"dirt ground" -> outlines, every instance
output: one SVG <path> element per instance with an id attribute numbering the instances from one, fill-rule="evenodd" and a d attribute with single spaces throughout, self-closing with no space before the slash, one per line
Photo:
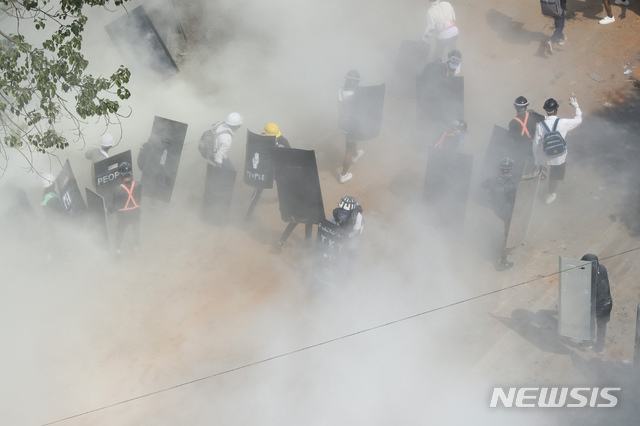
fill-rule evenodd
<path id="1" fill-rule="evenodd" d="M 567 42 L 550 57 L 542 49 L 553 28 L 552 20 L 541 17 L 537 2 L 453 0 L 459 24 L 465 86 L 465 118 L 470 127 L 462 152 L 474 155 L 474 170 L 464 229 L 453 235 L 426 220 L 421 200 L 427 153 L 415 147 L 415 101 L 388 93 L 380 138 L 362 143 L 366 155 L 352 167 L 353 180 L 342 186 L 337 180 L 344 138 L 333 126 L 313 122 L 328 118 L 335 123 L 333 95 L 342 81 L 336 76 L 330 99 L 290 105 L 280 126 L 294 148 L 315 149 L 327 216 L 343 195 L 354 195 L 363 207 L 366 222 L 352 281 L 320 289 L 309 284 L 311 250 L 305 243 L 302 225 L 296 229 L 280 255 L 271 248 L 286 226 L 280 218 L 276 189 L 265 191 L 249 225 L 241 220 L 252 189 L 237 179 L 229 225 L 215 228 L 200 220 L 205 167 L 193 143 L 203 129 L 190 127 L 172 203 L 154 208 L 145 199 L 142 250 L 117 259 L 95 250 L 82 239 L 66 241 L 77 249 L 51 263 L 31 261 L 43 247 L 18 246 L 6 266 L 11 281 L 3 285 L 5 336 L 3 397 L 13 404 L 4 411 L 2 424 L 126 425 L 162 425 L 493 424 L 637 424 L 638 382 L 632 379 L 636 310 L 639 300 L 640 197 L 638 172 L 640 4 L 633 0 L 630 7 L 612 6 L 617 22 L 602 27 L 597 21 L 604 16 L 600 0 L 568 1 Z M 494 124 L 505 128 L 513 115 L 512 100 L 523 94 L 537 111 L 549 96 L 560 101 L 560 117 L 571 117 L 568 97 L 574 92 L 583 111 L 583 124 L 568 136 L 569 156 L 566 180 L 559 185 L 557 201 L 549 205 L 539 202 L 526 244 L 511 245 L 512 270 L 496 272 L 493 266 L 502 224 L 484 204 L 480 169 Z M 579 258 L 587 252 L 596 253 L 608 269 L 614 303 L 605 351 L 599 355 L 557 334 L 558 257 Z M 371 9 L 383 4 L 353 1 L 343 7 L 369 12 L 355 30 L 365 40 L 377 25 L 386 25 L 384 33 L 370 36 L 381 44 L 363 52 L 387 60 L 377 69 L 361 68 L 365 85 L 391 79 L 400 41 L 420 39 L 427 4 L 423 1 L 404 0 L 386 16 Z M 620 406 L 613 409 L 489 410 L 493 386 L 603 387 L 622 386 Z M 230 40 L 244 17 L 225 2 L 214 30 L 198 25 L 206 8 L 175 1 L 190 40 L 183 48 L 180 79 L 194 83 L 208 78 L 198 50 L 213 40 Z M 253 87 L 257 92 L 265 81 L 247 79 L 236 100 L 221 88 L 208 87 L 201 92 L 235 108 L 243 100 L 255 110 L 269 104 L 259 97 L 245 98 Z M 243 162 L 243 140 L 236 139 L 229 155 L 238 169 Z M 279 64 L 289 72 L 310 72 L 306 65 L 293 63 Z M 250 76 L 255 63 L 248 58 L 235 66 Z M 317 6 L 326 20 L 338 2 Z M 259 7 L 246 0 L 237 5 L 242 10 Z M 258 130 L 258 119 L 246 126 Z M 352 66 L 337 64 L 338 71 Z"/>

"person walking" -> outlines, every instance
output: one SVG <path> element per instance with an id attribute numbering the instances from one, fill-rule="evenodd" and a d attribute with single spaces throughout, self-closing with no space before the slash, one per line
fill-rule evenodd
<path id="1" fill-rule="evenodd" d="M 127 162 L 121 162 L 118 169 L 122 182 L 113 192 L 110 212 L 116 211 L 117 217 L 116 242 L 116 256 L 121 254 L 124 233 L 127 227 L 131 225 L 133 236 L 133 247 L 134 251 L 138 251 L 139 247 L 140 225 L 142 193 L 142 187 L 140 183 L 133 180 L 132 175 L 132 166 Z"/>
<path id="2" fill-rule="evenodd" d="M 536 165 L 540 168 L 544 165 L 549 166 L 549 179 L 548 194 L 545 202 L 549 204 L 556 199 L 556 188 L 559 181 L 564 179 L 566 168 L 566 160 L 568 151 L 565 139 L 568 132 L 576 128 L 582 121 L 582 113 L 576 97 L 572 96 L 569 99 L 570 105 L 575 108 L 575 115 L 574 119 L 558 118 L 557 114 L 559 106 L 556 100 L 552 98 L 547 99 L 543 106 L 547 116 L 544 120 L 537 124 L 532 147 Z"/>
<path id="3" fill-rule="evenodd" d="M 455 49 L 456 42 L 459 31 L 455 23 L 456 18 L 454 10 L 452 6 L 449 2 L 438 0 L 429 0 L 431 4 L 427 12 L 427 24 L 422 39 L 427 44 L 432 36 L 435 32 L 436 38 L 433 61 L 438 61 L 442 59 L 442 55 L 445 50 L 451 50 Z"/>
<path id="4" fill-rule="evenodd" d="M 554 54 L 553 44 L 564 45 L 567 39 L 563 32 L 565 24 L 566 0 L 552 0 L 543 2 L 543 7 L 545 3 L 553 5 L 553 11 L 550 15 L 554 20 L 554 32 L 546 44 L 546 51 L 550 54 Z M 543 13 L 545 12 L 544 6 Z"/>
<path id="5" fill-rule="evenodd" d="M 592 262 L 592 273 L 596 278 L 596 303 L 595 310 L 597 330 L 594 351 L 599 354 L 603 352 L 606 338 L 606 332 L 607 324 L 610 320 L 610 314 L 612 310 L 612 298 L 610 292 L 610 286 L 608 278 L 608 273 L 606 267 L 599 262 L 598 257 L 594 254 L 589 253 L 584 255 L 581 260 Z M 593 341 L 585 341 L 582 346 L 593 347 Z"/>
<path id="6" fill-rule="evenodd" d="M 338 96 L 339 105 L 338 114 L 338 126 L 341 132 L 345 134 L 346 142 L 345 154 L 339 179 L 340 184 L 344 184 L 353 178 L 353 174 L 349 172 L 350 165 L 356 163 L 363 155 L 365 151 L 357 149 L 357 142 L 353 140 L 351 133 L 352 129 L 353 110 L 354 106 L 355 90 L 361 79 L 359 72 L 355 70 L 351 70 L 346 73 L 344 86 L 339 89 Z"/>
<path id="7" fill-rule="evenodd" d="M 198 144 L 199 151 L 206 160 L 217 167 L 223 167 L 230 170 L 235 170 L 231 161 L 226 155 L 232 144 L 234 132 L 238 130 L 243 123 L 243 117 L 238 113 L 234 112 L 229 114 L 225 121 L 215 123 L 211 129 L 204 132 Z"/>
<path id="8" fill-rule="evenodd" d="M 599 24 L 604 25 L 609 24 L 615 22 L 615 19 L 612 13 L 610 2 L 610 0 L 602 0 L 603 5 L 606 13 L 606 16 L 599 21 Z M 629 0 L 615 0 L 615 5 L 628 6 L 630 4 Z"/>

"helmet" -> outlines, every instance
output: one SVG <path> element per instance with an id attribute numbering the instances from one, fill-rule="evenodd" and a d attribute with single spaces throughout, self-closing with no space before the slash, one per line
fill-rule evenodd
<path id="1" fill-rule="evenodd" d="M 132 167 L 130 163 L 126 162 L 123 162 L 119 164 L 118 168 L 119 174 L 123 177 L 130 177 L 132 173 Z"/>
<path id="2" fill-rule="evenodd" d="M 519 96 L 514 102 L 514 106 L 518 108 L 523 108 L 529 105 L 528 99 L 523 96 Z"/>
<path id="3" fill-rule="evenodd" d="M 47 188 L 55 184 L 55 177 L 50 173 L 43 173 L 41 177 L 41 183 L 43 188 Z"/>
<path id="4" fill-rule="evenodd" d="M 273 136 L 279 137 L 282 135 L 278 127 L 275 123 L 271 122 L 264 127 L 264 133 L 268 135 Z"/>
<path id="5" fill-rule="evenodd" d="M 225 121 L 227 125 L 232 126 L 239 126 L 243 124 L 243 120 L 240 114 L 235 112 L 229 114 Z"/>
<path id="6" fill-rule="evenodd" d="M 552 98 L 550 98 L 545 101 L 543 108 L 546 112 L 552 112 L 558 109 L 559 106 L 556 100 Z"/>
<path id="7" fill-rule="evenodd" d="M 597 272 L 598 270 L 598 257 L 594 254 L 588 253 L 590 254 L 585 254 L 580 260 L 592 262 L 592 270 Z"/>
<path id="8" fill-rule="evenodd" d="M 356 70 L 352 70 L 348 71 L 345 77 L 347 79 L 355 80 L 356 81 L 360 81 L 361 79 L 359 72 Z"/>
<path id="9" fill-rule="evenodd" d="M 449 63 L 456 66 L 461 64 L 462 60 L 461 52 L 458 50 L 454 50 L 450 52 L 449 51 L 448 58 Z"/>
<path id="10" fill-rule="evenodd" d="M 108 133 L 105 133 L 105 134 L 101 136 L 101 141 L 100 146 L 104 148 L 111 148 L 114 144 L 114 139 L 112 135 Z"/>
<path id="11" fill-rule="evenodd" d="M 515 163 L 514 160 L 509 157 L 506 157 L 501 160 L 500 165 L 500 170 L 503 172 L 507 172 L 512 170 Z"/>
<path id="12" fill-rule="evenodd" d="M 453 122 L 453 128 L 459 132 L 462 133 L 467 133 L 467 122 L 462 119 L 458 119 Z"/>
<path id="13" fill-rule="evenodd" d="M 349 211 L 355 209 L 358 204 L 358 203 L 354 197 L 350 196 L 343 196 L 338 205 L 338 207 L 344 210 Z"/>

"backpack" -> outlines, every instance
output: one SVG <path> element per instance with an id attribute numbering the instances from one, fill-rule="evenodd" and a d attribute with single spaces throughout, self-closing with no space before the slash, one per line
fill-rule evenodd
<path id="1" fill-rule="evenodd" d="M 562 18 L 563 8 L 560 0 L 540 0 L 541 6 L 541 10 L 543 15 L 552 17 L 553 18 Z"/>
<path id="2" fill-rule="evenodd" d="M 560 119 L 557 117 L 552 129 L 550 130 L 545 121 L 541 122 L 546 132 L 543 137 L 542 146 L 543 151 L 547 158 L 553 158 L 557 157 L 566 153 L 567 147 L 566 142 L 562 136 L 558 130 L 557 132 L 557 126 Z"/>
<path id="3" fill-rule="evenodd" d="M 218 131 L 218 127 L 223 123 L 219 121 L 212 126 L 212 128 L 204 132 L 201 137 L 198 143 L 198 147 L 199 151 L 203 157 L 207 160 L 212 160 L 215 150 L 215 141 L 218 135 L 223 133 L 227 133 L 231 134 L 230 130 L 224 130 Z"/>

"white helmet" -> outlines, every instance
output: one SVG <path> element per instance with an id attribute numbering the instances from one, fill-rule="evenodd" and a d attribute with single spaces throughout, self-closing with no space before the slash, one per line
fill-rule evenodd
<path id="1" fill-rule="evenodd" d="M 51 186 L 55 183 L 55 176 L 54 176 L 50 173 L 43 173 L 41 179 L 41 183 L 43 188 L 47 188 Z"/>
<path id="2" fill-rule="evenodd" d="M 229 126 L 239 126 L 243 124 L 243 120 L 240 114 L 233 112 L 235 113 L 230 113 L 225 121 Z"/>
<path id="3" fill-rule="evenodd" d="M 105 133 L 101 138 L 101 144 L 100 142 L 101 147 L 107 148 L 111 148 L 114 144 L 114 140 L 113 136 L 108 133 Z"/>

